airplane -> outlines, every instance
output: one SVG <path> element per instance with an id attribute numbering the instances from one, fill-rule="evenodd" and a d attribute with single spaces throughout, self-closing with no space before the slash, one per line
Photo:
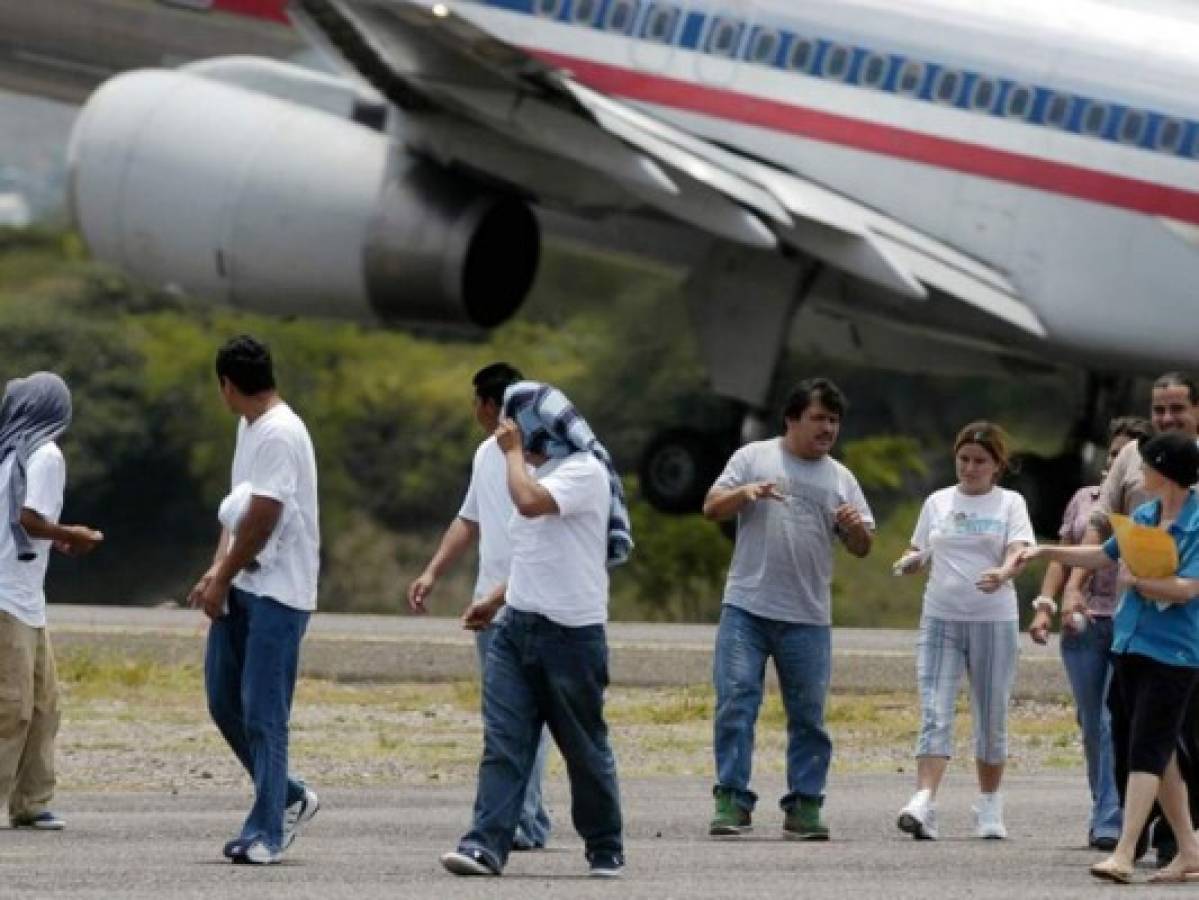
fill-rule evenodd
<path id="1" fill-rule="evenodd" d="M 781 357 L 787 350 L 893 369 L 950 374 L 1029 376 L 1066 370 L 1087 372 L 1087 399 L 1066 454 L 1026 471 L 1032 506 L 1051 513 L 1081 473 L 1079 448 L 1127 405 L 1132 375 L 1186 367 L 1196 360 L 1195 298 L 1199 264 L 1199 13 L 1178 3 L 1089 0 L 389 0 L 172 0 L 196 21 L 251 21 L 277 36 L 292 27 L 328 66 L 328 72 L 267 56 L 231 55 L 127 72 L 106 80 L 84 104 L 69 149 L 70 206 L 92 253 L 140 277 L 249 309 L 401 323 L 426 320 L 494 327 L 517 312 L 535 277 L 544 233 L 686 266 L 689 313 L 715 390 L 745 411 L 739 435 L 675 429 L 652 440 L 640 467 L 643 492 L 661 510 L 695 510 L 731 443 L 764 433 L 763 408 Z"/>

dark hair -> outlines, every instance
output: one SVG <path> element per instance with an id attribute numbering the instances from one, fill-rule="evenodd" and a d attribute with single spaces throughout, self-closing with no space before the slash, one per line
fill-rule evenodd
<path id="1" fill-rule="evenodd" d="M 1010 439 L 1002 427 L 991 422 L 979 420 L 968 424 L 960 431 L 955 439 L 953 450 L 955 456 L 965 444 L 977 444 L 985 450 L 997 464 L 1001 473 L 1010 468 Z"/>
<path id="2" fill-rule="evenodd" d="M 1144 418 L 1131 416 L 1114 418 L 1109 424 L 1108 435 L 1108 443 L 1121 436 L 1127 437 L 1134 442 L 1153 434 L 1154 430 L 1150 422 Z"/>
<path id="3" fill-rule="evenodd" d="M 803 380 L 793 388 L 784 405 L 783 414 L 784 419 L 799 420 L 803 413 L 814 400 L 831 412 L 839 416 L 843 416 L 848 406 L 845 396 L 833 382 L 825 378 L 818 377 Z"/>
<path id="4" fill-rule="evenodd" d="M 505 391 L 512 384 L 524 380 L 522 373 L 506 362 L 496 362 L 485 367 L 477 372 L 473 377 L 472 382 L 477 397 L 482 401 L 493 401 L 497 407 L 502 405 Z"/>
<path id="5" fill-rule="evenodd" d="M 1192 436 L 1174 432 L 1166 432 L 1139 442 L 1139 450 L 1144 463 L 1163 476 L 1181 487 L 1188 488 L 1196 484 L 1199 479 L 1199 447 Z"/>
<path id="6" fill-rule="evenodd" d="M 251 395 L 274 389 L 276 385 L 273 372 L 273 365 L 269 346 L 249 335 L 243 334 L 229 339 L 216 353 L 215 368 L 218 378 L 228 379 L 242 394 Z"/>
<path id="7" fill-rule="evenodd" d="M 1199 403 L 1199 391 L 1194 380 L 1188 375 L 1181 372 L 1173 371 L 1159 376 L 1153 385 L 1153 390 L 1179 386 L 1183 386 L 1187 388 L 1189 401 L 1193 404 Z"/>

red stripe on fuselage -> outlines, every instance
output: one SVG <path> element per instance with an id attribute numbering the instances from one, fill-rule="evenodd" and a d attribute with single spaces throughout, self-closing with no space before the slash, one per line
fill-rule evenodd
<path id="1" fill-rule="evenodd" d="M 213 0 L 212 8 L 220 11 L 243 16 L 283 23 L 289 23 L 285 11 L 288 0 Z"/>
<path id="2" fill-rule="evenodd" d="M 821 141 L 1145 213 L 1199 224 L 1199 193 L 1123 176 L 880 124 L 731 91 L 645 73 L 533 48 L 526 48 L 533 55 L 553 65 L 569 70 L 583 83 L 610 94 Z"/>

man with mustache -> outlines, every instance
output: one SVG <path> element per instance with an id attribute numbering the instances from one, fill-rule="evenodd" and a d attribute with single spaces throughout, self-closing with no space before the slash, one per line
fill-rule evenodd
<path id="1" fill-rule="evenodd" d="M 733 836 L 749 831 L 757 796 L 749 789 L 754 729 L 763 694 L 766 658 L 774 658 L 788 723 L 787 776 L 788 792 L 779 802 L 785 814 L 784 837 L 797 840 L 827 840 L 830 832 L 821 815 L 832 744 L 823 722 L 831 668 L 831 586 L 834 538 L 839 539 L 855 557 L 865 557 L 872 547 L 874 520 L 856 479 L 847 468 L 830 457 L 846 405 L 844 395 L 830 380 L 815 377 L 798 384 L 784 407 L 785 432 L 781 437 L 749 444 L 736 451 L 704 500 L 704 516 L 717 522 L 737 516 L 737 541 L 727 580 L 715 650 L 714 679 L 717 698 L 714 733 L 717 782 L 713 790 L 717 810 L 709 828 L 713 836 Z"/>

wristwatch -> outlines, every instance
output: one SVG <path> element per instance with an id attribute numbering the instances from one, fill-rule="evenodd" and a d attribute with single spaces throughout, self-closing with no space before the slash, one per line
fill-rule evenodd
<path id="1" fill-rule="evenodd" d="M 1051 597 L 1044 595 L 1039 595 L 1031 601 L 1031 606 L 1036 612 L 1044 609 L 1051 615 L 1056 613 L 1058 608 L 1056 601 Z"/>

